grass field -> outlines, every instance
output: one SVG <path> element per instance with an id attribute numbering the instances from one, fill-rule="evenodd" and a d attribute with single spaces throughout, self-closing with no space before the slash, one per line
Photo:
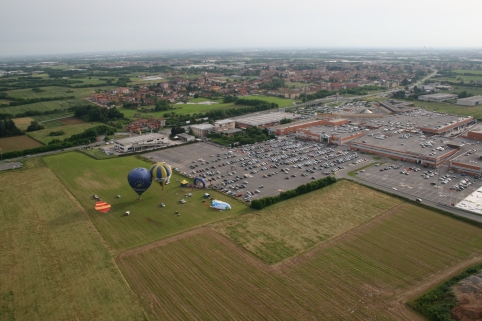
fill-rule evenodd
<path id="1" fill-rule="evenodd" d="M 71 136 L 71 135 L 78 134 L 90 128 L 101 125 L 106 125 L 101 123 L 96 122 L 88 123 L 83 123 L 68 125 L 68 126 L 61 122 L 63 120 L 54 121 L 42 122 L 44 126 L 49 127 L 44 129 L 26 133 L 31 137 L 40 142 L 47 144 L 54 139 L 58 139 L 62 140 Z M 53 131 L 58 131 L 62 130 L 66 133 L 60 136 L 49 136 L 49 133 Z M 48 124 L 53 125 L 55 126 L 48 126 Z"/>
<path id="2" fill-rule="evenodd" d="M 274 263 L 298 254 L 365 222 L 400 203 L 400 200 L 364 187 L 345 181 L 339 181 L 333 185 L 288 201 L 281 202 L 269 207 L 262 211 L 221 222 L 217 226 L 217 230 L 248 250 L 261 259 L 264 263 Z"/>
<path id="3" fill-rule="evenodd" d="M 292 106 L 294 104 L 292 104 L 295 100 L 277 97 L 269 96 L 262 96 L 254 95 L 252 96 L 242 96 L 239 98 L 246 99 L 258 99 L 270 102 L 271 103 L 276 103 L 278 104 L 280 108 Z"/>
<path id="4" fill-rule="evenodd" d="M 422 320 L 420 316 L 407 308 L 404 304 L 412 295 L 424 290 L 424 283 L 459 264 L 482 254 L 482 229 L 411 204 L 403 203 L 392 208 L 364 225 L 327 242 L 302 255 L 272 267 L 263 264 L 239 247 L 210 229 L 200 229 L 148 247 L 125 252 L 117 258 L 119 265 L 135 292 L 140 296 L 145 308 L 152 319 L 167 320 L 194 319 L 309 320 Z M 350 197 L 346 202 L 351 203 Z"/>
<path id="5" fill-rule="evenodd" d="M 132 190 L 127 181 L 128 172 L 137 167 L 150 168 L 150 164 L 133 157 L 125 157 L 103 160 L 95 160 L 90 157 L 79 152 L 72 152 L 46 157 L 45 161 L 87 211 L 97 228 L 113 249 L 118 250 L 137 246 L 147 243 L 205 224 L 229 217 L 249 212 L 249 208 L 239 201 L 229 198 L 214 191 L 210 191 L 211 197 L 226 201 L 232 205 L 233 209 L 228 211 L 216 211 L 203 203 L 205 190 L 199 189 L 181 188 L 177 181 L 182 178 L 176 174 L 172 176 L 171 183 L 162 190 L 159 184 L 153 184 L 148 191 L 142 195 L 142 200 L 138 200 L 137 194 Z M 96 193 L 105 201 L 112 205 L 112 209 L 106 214 L 94 211 L 95 200 L 91 196 Z M 183 205 L 179 202 L 182 197 L 188 202 Z M 127 210 L 131 211 L 131 216 L 124 216 Z M 193 193 L 192 197 L 186 198 L 186 193 Z M 165 203 L 166 207 L 159 207 L 161 202 Z M 179 211 L 180 216 L 175 215 L 175 211 Z M 115 196 L 122 195 L 121 199 Z"/>
<path id="6" fill-rule="evenodd" d="M 9 137 L 4 137 L 0 138 L 0 148 L 2 151 L 2 153 L 27 149 L 43 146 L 43 144 L 37 141 L 26 135 L 19 136 Z"/>
<path id="7" fill-rule="evenodd" d="M 0 320 L 146 320 L 142 308 L 124 281 L 111 256 L 85 212 L 80 205 L 65 188 L 54 174 L 46 167 L 33 167 L 27 162 L 26 169 L 0 174 Z"/>
<path id="8" fill-rule="evenodd" d="M 39 87 L 45 92 L 36 93 L 30 89 L 20 89 L 7 91 L 7 94 L 12 97 L 21 98 L 38 98 L 45 97 L 68 96 L 74 96 L 74 99 L 63 100 L 42 102 L 18 106 L 0 108 L 0 113 L 16 114 L 28 111 L 44 111 L 58 109 L 64 109 L 78 105 L 83 105 L 90 104 L 85 101 L 82 98 L 92 95 L 98 89 L 102 90 L 115 88 L 115 86 L 110 86 L 87 88 L 70 88 L 64 87 L 50 86 L 48 87 Z"/>
<path id="9" fill-rule="evenodd" d="M 17 128 L 18 127 L 20 129 L 25 131 L 30 124 L 34 119 L 30 117 L 23 117 L 21 118 L 17 118 L 13 119 L 14 122 Z"/>

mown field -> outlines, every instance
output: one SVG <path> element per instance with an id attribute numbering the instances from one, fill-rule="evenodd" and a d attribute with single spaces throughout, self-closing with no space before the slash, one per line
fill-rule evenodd
<path id="1" fill-rule="evenodd" d="M 210 191 L 211 197 L 231 203 L 233 209 L 228 211 L 216 211 L 203 203 L 205 190 L 201 189 L 181 188 L 177 181 L 183 178 L 177 175 L 172 176 L 171 183 L 162 190 L 159 184 L 155 183 L 142 195 L 142 199 L 138 200 L 137 194 L 132 190 L 127 181 L 127 174 L 136 167 L 150 168 L 151 164 L 142 161 L 135 157 L 125 157 L 102 160 L 96 160 L 79 152 L 72 152 L 43 158 L 45 162 L 60 179 L 85 209 L 99 231 L 113 249 L 119 250 L 137 246 L 147 243 L 205 224 L 229 217 L 249 212 L 249 208 L 241 202 L 220 194 L 214 191 Z M 94 208 L 95 201 L 91 196 L 96 193 L 102 200 L 111 204 L 112 208 L 107 214 L 96 212 Z M 186 198 L 185 193 L 193 193 L 192 197 Z M 183 204 L 179 202 L 183 197 L 188 203 Z M 124 216 L 127 210 L 131 212 L 131 216 Z M 160 207 L 161 202 L 165 203 L 166 207 Z M 175 215 L 176 210 L 181 216 Z M 115 197 L 121 194 L 121 198 Z"/>
<path id="2" fill-rule="evenodd" d="M 271 103 L 276 103 L 278 104 L 280 108 L 285 107 L 292 106 L 294 101 L 295 100 L 285 98 L 269 96 L 255 95 L 248 95 L 246 96 L 242 96 L 239 98 L 248 99 L 259 99 L 270 102 Z"/>
<path id="3" fill-rule="evenodd" d="M 278 203 L 263 210 L 263 211 L 224 221 L 216 225 L 216 230 L 228 237 L 238 244 L 244 247 L 266 263 L 274 263 L 298 254 L 347 231 L 352 228 L 357 226 L 401 203 L 400 200 L 364 187 L 345 181 L 340 181 L 335 184 L 318 191 L 303 195 L 294 199 Z"/>
<path id="4" fill-rule="evenodd" d="M 137 299 L 126 284 L 113 259 L 84 210 L 52 172 L 44 166 L 36 167 L 27 162 L 26 169 L 0 173 L 0 320 L 30 321 L 35 320 L 145 320 L 145 315 Z M 40 158 L 31 160 L 41 166 Z"/>
<path id="5" fill-rule="evenodd" d="M 11 107 L 0 107 L 0 113 L 6 113 L 14 115 L 25 112 L 30 111 L 48 111 L 58 109 L 66 109 L 77 106 L 82 105 L 90 105 L 89 103 L 83 100 L 79 99 L 72 99 L 70 100 L 64 100 L 41 102 Z"/>
<path id="6" fill-rule="evenodd" d="M 401 203 L 367 223 L 321 245 L 308 252 L 274 266 L 266 266 L 246 251 L 211 229 L 202 229 L 166 240 L 156 245 L 121 253 L 117 260 L 129 283 L 144 303 L 145 308 L 152 319 L 167 320 L 194 319 L 309 320 L 421 320 L 420 316 L 407 308 L 404 304 L 411 296 L 425 290 L 425 284 L 444 271 L 482 254 L 482 229 L 409 203 Z M 351 203 L 351 198 L 344 201 Z"/>
<path id="7" fill-rule="evenodd" d="M 60 126 L 46 126 L 47 128 L 40 130 L 26 133 L 32 138 L 47 145 L 51 141 L 54 139 L 58 139 L 62 140 L 71 136 L 71 135 L 78 134 L 90 128 L 101 125 L 106 125 L 97 122 L 66 125 L 61 122 L 63 120 L 58 120 L 53 123 L 54 121 L 43 122 L 42 124 L 45 125 L 50 123 Z M 64 131 L 64 134 L 60 136 L 48 136 L 53 131 L 60 131 L 60 130 Z"/>
<path id="8" fill-rule="evenodd" d="M 0 138 L 0 148 L 3 153 L 33 148 L 43 146 L 43 144 L 37 141 L 26 135 L 22 135 L 20 136 L 8 137 L 4 137 Z"/>

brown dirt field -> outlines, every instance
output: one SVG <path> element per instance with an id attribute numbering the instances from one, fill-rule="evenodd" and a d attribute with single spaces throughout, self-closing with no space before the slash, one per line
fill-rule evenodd
<path id="1" fill-rule="evenodd" d="M 451 314 L 452 318 L 459 321 L 482 321 L 482 272 L 481 272 L 459 282 L 456 286 L 452 287 L 458 301 L 458 305 L 452 309 Z"/>
<path id="2" fill-rule="evenodd" d="M 401 204 L 362 225 L 334 238 L 296 257 L 271 266 L 262 263 L 251 253 L 210 228 L 204 227 L 171 237 L 143 247 L 122 253 L 116 260 L 131 286 L 145 304 L 145 308 L 154 319 L 259 319 L 278 320 L 311 319 L 334 320 L 424 320 L 419 315 L 405 306 L 406 301 L 422 293 L 461 270 L 482 260 L 481 246 L 482 240 L 480 229 L 410 204 Z"/>
<path id="3" fill-rule="evenodd" d="M 73 117 L 69 117 L 67 118 L 59 119 L 60 122 L 66 125 L 69 125 L 82 124 L 86 122 L 78 118 Z"/>
<path id="4" fill-rule="evenodd" d="M 44 146 L 43 144 L 37 141 L 26 135 L 22 135 L 20 136 L 8 137 L 0 138 L 0 147 L 3 153 L 14 151 L 16 151 L 33 148 L 37 147 Z"/>
<path id="5" fill-rule="evenodd" d="M 30 124 L 34 119 L 30 117 L 24 117 L 22 118 L 14 118 L 13 120 L 16 126 L 21 129 L 25 130 Z"/>

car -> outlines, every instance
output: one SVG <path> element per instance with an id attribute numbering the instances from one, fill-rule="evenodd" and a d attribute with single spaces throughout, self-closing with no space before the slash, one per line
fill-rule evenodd
<path id="1" fill-rule="evenodd" d="M 436 182 L 432 182 L 429 184 L 433 185 L 437 185 L 437 183 Z"/>
<path id="2" fill-rule="evenodd" d="M 397 190 L 397 188 L 396 187 L 392 187 L 393 190 Z"/>
<path id="3" fill-rule="evenodd" d="M 422 199 L 418 198 L 415 200 L 418 202 L 422 202 Z"/>
<path id="4" fill-rule="evenodd" d="M 288 180 L 289 178 L 289 176 L 286 176 L 285 179 Z"/>

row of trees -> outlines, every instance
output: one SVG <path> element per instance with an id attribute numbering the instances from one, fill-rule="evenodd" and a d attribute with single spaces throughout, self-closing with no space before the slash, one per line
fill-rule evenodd
<path id="1" fill-rule="evenodd" d="M 83 145 L 96 141 L 98 135 L 112 135 L 115 133 L 115 129 L 109 126 L 104 125 L 100 125 L 89 129 L 79 134 L 73 135 L 70 137 L 63 140 L 55 139 L 50 142 L 47 146 L 43 146 L 25 150 L 8 152 L 3 154 L 5 159 L 16 157 L 33 154 L 46 152 L 60 149 Z"/>
<path id="2" fill-rule="evenodd" d="M 51 101 L 64 100 L 73 99 L 76 97 L 72 96 L 60 96 L 52 97 L 30 98 L 18 98 L 7 96 L 1 98 L 5 99 L 14 100 L 8 103 L 4 103 L 0 104 L 0 107 L 8 107 L 17 106 L 36 103 L 41 102 Z"/>
<path id="3" fill-rule="evenodd" d="M 124 114 L 119 111 L 115 108 L 102 108 L 98 106 L 94 105 L 86 105 L 84 106 L 79 106 L 75 108 L 74 116 L 88 122 L 92 122 L 97 121 L 106 123 L 113 120 L 118 120 L 124 118 Z"/>
<path id="4" fill-rule="evenodd" d="M 251 207 L 255 209 L 262 209 L 266 207 L 285 200 L 319 189 L 323 188 L 332 184 L 336 182 L 336 178 L 329 175 L 328 177 L 307 183 L 299 186 L 295 189 L 282 192 L 278 195 L 265 197 L 251 202 Z"/>

